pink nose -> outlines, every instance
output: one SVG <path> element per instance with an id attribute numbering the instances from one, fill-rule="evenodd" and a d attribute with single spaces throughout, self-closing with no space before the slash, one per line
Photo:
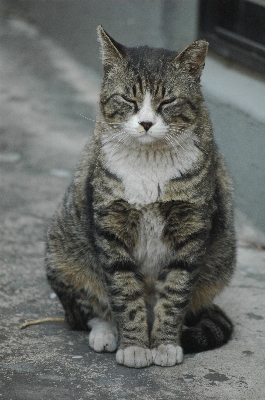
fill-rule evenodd
<path id="1" fill-rule="evenodd" d="M 139 124 L 143 126 L 146 132 L 147 131 L 151 128 L 151 127 L 153 124 L 152 122 L 146 121 L 142 121 L 144 122 L 139 122 Z"/>

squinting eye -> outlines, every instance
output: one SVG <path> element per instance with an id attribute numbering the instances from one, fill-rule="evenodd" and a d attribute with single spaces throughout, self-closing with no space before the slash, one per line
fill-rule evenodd
<path id="1" fill-rule="evenodd" d="M 122 98 L 127 102 L 134 104 L 135 112 L 139 111 L 138 110 L 138 106 L 136 100 L 131 99 L 126 97 L 127 96 L 121 95 Z"/>
<path id="2" fill-rule="evenodd" d="M 159 106 L 157 111 L 160 112 L 162 111 L 164 105 L 166 105 L 172 103 L 176 100 L 176 97 L 168 99 L 167 99 L 161 102 Z"/>
<path id="3" fill-rule="evenodd" d="M 121 95 L 122 98 L 126 101 L 132 103 L 136 103 L 136 101 L 126 97 L 127 96 Z"/>

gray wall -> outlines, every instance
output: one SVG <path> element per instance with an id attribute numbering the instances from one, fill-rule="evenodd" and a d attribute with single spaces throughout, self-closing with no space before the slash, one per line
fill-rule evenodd
<path id="1" fill-rule="evenodd" d="M 206 102 L 209 109 L 213 123 L 216 141 L 221 151 L 224 155 L 231 175 L 234 182 L 236 207 L 249 216 L 253 224 L 261 230 L 265 232 L 265 138 L 265 123 L 257 120 L 249 115 L 226 104 L 218 102 L 218 99 L 210 96 L 206 93 Z"/>
<path id="2" fill-rule="evenodd" d="M 81 62 L 88 65 L 96 70 L 101 70 L 101 63 L 99 59 L 99 47 L 96 35 L 96 28 L 100 23 L 108 33 L 115 39 L 126 45 L 132 46 L 145 44 L 158 47 L 166 47 L 171 49 L 180 50 L 197 38 L 197 31 L 196 17 L 197 13 L 197 1 L 191 0 L 179 1 L 167 0 L 40 0 L 3 0 L 8 9 L 27 15 L 28 20 L 35 22 L 49 35 L 69 51 Z"/>

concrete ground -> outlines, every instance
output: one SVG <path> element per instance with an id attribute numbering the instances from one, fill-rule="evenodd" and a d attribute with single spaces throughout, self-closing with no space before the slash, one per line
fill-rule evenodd
<path id="1" fill-rule="evenodd" d="M 0 325 L 0 400 L 28 400 L 145 399 L 149 400 L 170 399 L 196 400 L 207 399 L 256 400 L 265 398 L 264 322 L 265 318 L 265 267 L 264 236 L 252 227 L 242 214 L 237 213 L 239 242 L 238 255 L 238 267 L 230 286 L 217 300 L 234 321 L 235 332 L 231 341 L 224 348 L 185 357 L 183 365 L 168 368 L 153 366 L 146 369 L 136 370 L 117 365 L 114 354 L 96 354 L 88 347 L 87 333 L 69 331 L 64 323 L 50 323 L 19 329 L 20 324 L 26 320 L 44 317 L 63 317 L 62 307 L 47 284 L 43 266 L 44 236 L 53 213 L 71 178 L 81 149 L 87 137 L 92 134 L 93 122 L 82 117 L 95 118 L 99 82 L 92 72 L 83 68 L 33 26 L 15 18 L 0 21 L 1 86 L 0 155 L 1 180 L 0 185 L 1 235 L 0 274 L 1 278 L 0 305 L 1 320 Z"/>

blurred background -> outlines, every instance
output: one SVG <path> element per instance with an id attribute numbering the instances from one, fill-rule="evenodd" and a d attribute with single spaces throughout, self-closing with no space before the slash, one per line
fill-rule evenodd
<path id="1" fill-rule="evenodd" d="M 210 49 L 202 79 L 203 92 L 212 118 L 216 140 L 225 157 L 235 183 L 235 202 L 238 210 L 244 213 L 254 225 L 265 232 L 265 27 L 265 0 L 122 0 L 0 0 L 0 10 L 4 21 L 12 21 L 14 29 L 23 36 L 26 30 L 34 43 L 38 43 L 40 36 L 36 35 L 37 31 L 52 42 L 55 47 L 50 44 L 49 53 L 52 58 L 51 49 L 57 49 L 54 53 L 54 62 L 64 75 L 64 79 L 79 92 L 79 98 L 71 98 L 64 102 L 65 113 L 74 120 L 77 116 L 73 109 L 91 119 L 95 118 L 96 106 L 101 74 L 101 65 L 96 30 L 97 25 L 102 24 L 105 30 L 116 40 L 126 45 L 133 46 L 146 44 L 151 46 L 163 47 L 180 51 L 195 39 L 206 39 L 210 44 Z M 26 63 L 35 64 L 35 72 L 42 79 L 51 80 L 45 59 L 40 58 L 32 51 L 32 58 L 28 55 Z M 29 50 L 20 42 L 15 51 L 26 54 Z M 7 37 L 3 36 L 2 47 L 8 42 Z M 87 123 L 91 134 L 93 128 L 88 119 Z M 65 89 L 57 87 L 57 94 Z M 49 87 L 51 95 L 55 88 Z"/>

